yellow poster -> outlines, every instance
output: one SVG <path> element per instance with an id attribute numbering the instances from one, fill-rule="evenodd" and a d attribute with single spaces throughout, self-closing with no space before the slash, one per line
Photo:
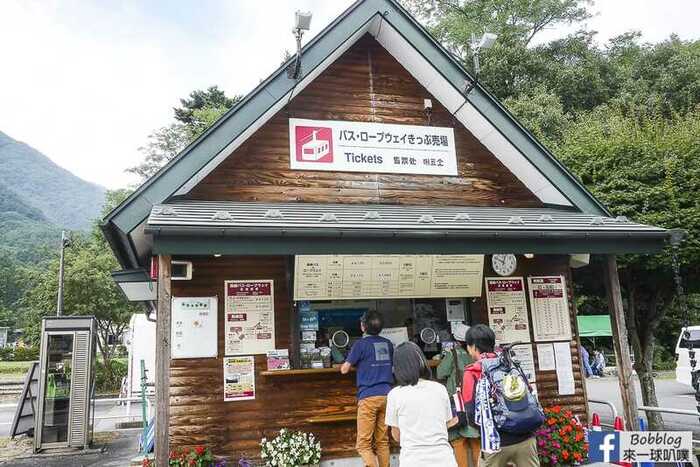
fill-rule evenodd
<path id="1" fill-rule="evenodd" d="M 303 300 L 421 298 L 480 297 L 481 293 L 484 255 L 298 255 L 295 259 L 295 300 Z"/>

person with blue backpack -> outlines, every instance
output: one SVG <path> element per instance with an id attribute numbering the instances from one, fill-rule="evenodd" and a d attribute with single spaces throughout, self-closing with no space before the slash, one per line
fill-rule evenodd
<path id="1" fill-rule="evenodd" d="M 479 427 L 481 435 L 481 456 L 479 462 L 479 467 L 504 467 L 509 464 L 513 464 L 517 467 L 540 467 L 535 434 L 544 421 L 544 413 L 536 398 L 531 392 L 527 378 L 516 362 L 512 362 L 508 348 L 499 353 L 495 353 L 495 334 L 487 325 L 478 324 L 469 328 L 464 339 L 468 352 L 475 362 L 465 368 L 462 389 L 462 396 L 466 414 L 470 423 Z"/>

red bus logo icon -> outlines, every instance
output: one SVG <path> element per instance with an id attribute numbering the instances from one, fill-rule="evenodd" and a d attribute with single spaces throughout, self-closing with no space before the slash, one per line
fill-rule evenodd
<path id="1" fill-rule="evenodd" d="M 333 163 L 332 128 L 320 127 L 297 126 L 295 129 L 296 143 L 296 160 L 301 162 Z"/>

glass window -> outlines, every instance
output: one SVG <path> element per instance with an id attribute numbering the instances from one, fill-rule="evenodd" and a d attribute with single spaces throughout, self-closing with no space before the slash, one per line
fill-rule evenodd
<path id="1" fill-rule="evenodd" d="M 73 351 L 73 334 L 64 334 L 62 335 L 48 335 L 46 365 L 45 395 L 42 426 L 41 443 L 60 443 L 68 441 L 68 431 L 70 404 L 71 378 L 72 374 L 71 370 Z"/>

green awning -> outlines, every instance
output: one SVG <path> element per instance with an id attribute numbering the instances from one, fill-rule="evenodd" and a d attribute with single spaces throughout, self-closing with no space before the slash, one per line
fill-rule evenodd
<path id="1" fill-rule="evenodd" d="M 577 316 L 579 332 L 580 337 L 597 337 L 612 336 L 612 332 L 610 318 L 608 315 L 590 315 L 588 316 Z"/>

